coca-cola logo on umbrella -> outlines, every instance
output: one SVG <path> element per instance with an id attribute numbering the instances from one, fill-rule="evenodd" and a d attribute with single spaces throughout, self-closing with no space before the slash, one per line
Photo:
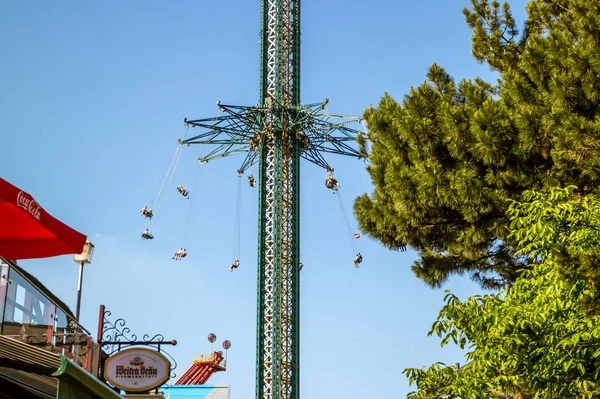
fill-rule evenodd
<path id="1" fill-rule="evenodd" d="M 22 208 L 30 214 L 39 221 L 41 213 L 41 207 L 34 199 L 29 197 L 22 191 L 20 191 L 17 196 L 17 202 L 18 206 Z"/>
<path id="2" fill-rule="evenodd" d="M 48 214 L 46 209 L 29 193 L 9 183 L 0 176 L 0 256 L 5 259 L 18 260 L 44 258 L 67 254 L 81 254 L 86 242 L 86 236 L 82 234 Z M 0 393 L 2 384 L 0 381 Z"/>

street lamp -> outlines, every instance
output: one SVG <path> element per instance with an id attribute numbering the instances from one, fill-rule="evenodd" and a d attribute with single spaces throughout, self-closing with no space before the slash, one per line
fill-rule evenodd
<path id="1" fill-rule="evenodd" d="M 90 241 L 86 241 L 83 250 L 82 254 L 75 254 L 73 257 L 74 262 L 79 263 L 79 269 L 78 292 L 77 296 L 76 317 L 76 321 L 79 322 L 80 315 L 81 293 L 82 287 L 83 267 L 85 263 L 91 264 L 94 246 Z"/>

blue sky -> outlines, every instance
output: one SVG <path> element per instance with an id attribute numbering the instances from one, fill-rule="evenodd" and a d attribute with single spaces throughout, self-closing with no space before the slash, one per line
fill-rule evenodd
<path id="1" fill-rule="evenodd" d="M 182 119 L 217 116 L 216 100 L 226 104 L 253 105 L 258 101 L 260 1 L 232 0 L 228 2 L 174 1 L 85 2 L 66 0 L 58 2 L 4 2 L 0 14 L 0 176 L 32 194 L 51 214 L 89 236 L 96 247 L 93 263 L 85 268 L 81 323 L 95 332 L 100 304 L 105 304 L 115 317 L 124 317 L 132 331 L 139 335 L 161 333 L 180 342 L 171 352 L 179 364 L 177 374 L 184 373 L 196 354 L 211 349 L 206 337 L 211 331 L 232 342 L 227 372 L 213 377 L 211 383 L 232 385 L 232 399 L 254 397 L 256 281 L 257 192 L 244 182 L 242 186 L 240 267 L 232 274 L 227 270 L 233 255 L 238 157 L 211 162 L 201 168 L 193 205 L 176 194 L 175 185 L 192 180 L 196 172 L 195 158 L 207 149 L 186 146 L 154 230 L 157 238 L 150 243 L 139 240 L 144 224 L 138 209 L 154 200 L 179 137 L 187 134 Z M 399 398 L 411 390 L 401 372 L 404 368 L 428 365 L 436 361 L 461 362 L 460 351 L 440 347 L 437 339 L 426 335 L 443 303 L 444 290 L 432 290 L 415 278 L 409 268 L 417 254 L 392 252 L 364 236 L 357 243 L 364 256 L 362 268 L 354 269 L 344 219 L 336 198 L 324 187 L 325 172 L 305 162 L 301 172 L 301 248 L 304 267 L 301 276 L 301 394 L 308 398 Z M 387 1 L 304 0 L 302 7 L 302 102 L 311 103 L 329 98 L 329 112 L 359 115 L 371 104 L 376 105 L 385 91 L 400 100 L 412 85 L 422 84 L 428 67 L 436 61 L 457 79 L 480 76 L 491 81 L 495 76 L 471 57 L 470 34 L 460 11 L 466 0 Z M 75 309 L 78 266 L 67 256 L 21 263 Z M 362 161 L 330 156 L 348 210 L 356 196 L 373 190 Z M 455 277 L 444 287 L 464 298 L 481 290 L 467 279 Z M 181 245 L 188 214 L 193 217 L 188 236 L 188 258 L 178 263 L 170 258 Z M 517 20 L 524 20 L 524 0 L 511 2 Z"/>

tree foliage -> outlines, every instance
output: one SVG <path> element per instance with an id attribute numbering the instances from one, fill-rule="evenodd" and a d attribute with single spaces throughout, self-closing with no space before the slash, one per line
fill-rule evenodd
<path id="1" fill-rule="evenodd" d="M 473 31 L 472 48 L 474 57 L 497 72 L 500 80 L 493 84 L 476 79 L 457 82 L 441 67 L 435 64 L 431 67 L 423 84 L 415 88 L 399 103 L 386 93 L 376 108 L 367 109 L 364 115 L 369 127 L 369 171 L 375 188 L 373 193 L 357 198 L 354 208 L 362 230 L 391 249 L 404 249 L 407 245 L 419 252 L 420 260 L 412 267 L 416 275 L 432 286 L 440 286 L 452 273 L 466 273 L 486 287 L 498 287 L 514 281 L 519 271 L 527 266 L 527 259 L 515 253 L 516 237 L 511 236 L 507 211 L 510 199 L 518 199 L 524 190 L 576 185 L 582 194 L 596 191 L 600 179 L 600 135 L 600 2 L 587 0 L 532 0 L 527 6 L 528 15 L 523 31 L 519 32 L 508 5 L 486 0 L 472 0 L 471 8 L 464 11 L 467 23 Z"/>
<path id="2" fill-rule="evenodd" d="M 448 292 L 445 304 L 430 332 L 442 338 L 442 345 L 453 343 L 468 350 L 466 356 L 468 363 L 461 368 L 438 363 L 428 368 L 404 370 L 411 383 L 416 385 L 418 390 L 408 395 L 411 399 L 467 398 L 600 398 L 600 317 L 595 306 L 596 280 L 583 270 L 582 278 L 563 279 L 560 270 L 575 261 L 595 258 L 600 244 L 600 202 L 592 195 L 583 197 L 576 195 L 573 187 L 565 189 L 553 189 L 546 194 L 525 191 L 523 203 L 513 201 L 510 206 L 512 234 L 521 250 L 540 260 L 508 289 L 496 295 L 474 296 L 463 302 Z"/>

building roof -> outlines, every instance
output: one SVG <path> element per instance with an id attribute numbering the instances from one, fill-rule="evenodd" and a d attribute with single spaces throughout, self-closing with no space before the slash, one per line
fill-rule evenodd
<path id="1" fill-rule="evenodd" d="M 124 399 L 121 395 L 117 394 L 108 386 L 62 355 L 45 350 L 6 336 L 0 336 L 0 384 L 3 388 L 0 397 L 58 399 Z"/>

